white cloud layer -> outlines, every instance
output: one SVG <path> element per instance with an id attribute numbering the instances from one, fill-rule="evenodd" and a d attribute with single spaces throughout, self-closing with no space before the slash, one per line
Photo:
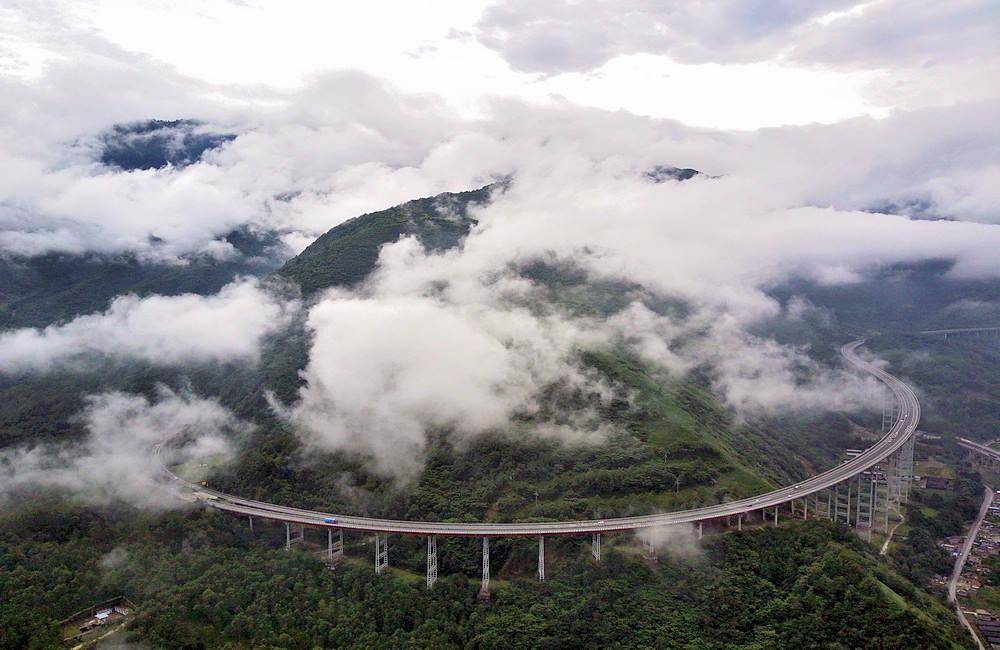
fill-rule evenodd
<path id="1" fill-rule="evenodd" d="M 152 455 L 153 444 L 178 436 L 186 442 L 171 457 L 168 453 L 164 459 L 178 461 L 209 456 L 221 457 L 230 453 L 231 435 L 247 428 L 216 402 L 161 388 L 156 400 L 151 401 L 142 396 L 114 392 L 88 396 L 86 407 L 81 415 L 88 435 L 79 443 L 15 448 L 0 451 L 0 498 L 39 488 L 68 489 L 80 498 L 97 504 L 119 499 L 141 507 L 159 507 L 176 506 L 181 502 L 170 495 L 161 482 L 160 460 Z"/>
<path id="2" fill-rule="evenodd" d="M 254 361 L 259 353 L 263 337 L 286 326 L 296 303 L 286 303 L 264 290 L 253 280 L 240 280 L 224 287 L 218 294 L 207 296 L 191 294 L 139 297 L 132 294 L 116 298 L 105 312 L 80 316 L 64 324 L 54 324 L 43 329 L 25 328 L 0 333 L 0 370 L 11 373 L 34 370 L 45 371 L 57 366 L 85 365 L 97 359 L 140 360 L 155 364 L 217 363 L 237 360 Z"/>
<path id="3" fill-rule="evenodd" d="M 307 382 L 291 415 L 313 445 L 329 449 L 346 449 L 370 456 L 378 469 L 410 476 L 420 467 L 427 430 L 452 431 L 455 440 L 506 426 L 515 413 L 529 414 L 537 410 L 535 401 L 545 386 L 561 380 L 583 385 L 589 381 L 567 361 L 573 345 L 584 338 L 574 326 L 558 319 L 537 318 L 523 308 L 500 309 L 483 304 L 460 304 L 403 294 L 360 297 L 335 291 L 311 310 L 307 326 L 315 333 L 309 363 L 302 376 Z"/>
<path id="4" fill-rule="evenodd" d="M 993 3 L 914 0 L 802 3 L 533 3 L 511 0 L 485 8 L 407 9 L 406 29 L 364 29 L 384 23 L 384 9 L 345 10 L 335 27 L 345 40 L 329 37 L 329 20 L 303 24 L 301 8 L 277 10 L 267 3 L 208 3 L 196 17 L 162 4 L 113 2 L 60 9 L 25 5 L 0 12 L 1 47 L 17 53 L 0 83 L 0 255 L 129 251 L 145 261 L 181 263 L 190 255 L 230 256 L 237 253 L 218 239 L 237 227 L 278 232 L 295 250 L 346 219 L 419 196 L 475 187 L 512 173 L 513 187 L 475 215 L 480 221 L 460 250 L 430 255 L 409 239 L 384 248 L 377 277 L 356 294 L 332 293 L 312 308 L 308 323 L 315 336 L 301 402 L 289 412 L 316 445 L 373 453 L 385 467 L 412 473 L 429 427 L 471 433 L 501 426 L 515 414 L 536 412 L 538 390 L 561 381 L 605 394 L 573 361 L 578 348 L 620 341 L 675 372 L 711 362 L 718 386 L 738 408 L 841 406 L 861 399 L 871 386 L 810 364 L 800 352 L 748 336 L 748 325 L 782 314 L 765 289 L 795 277 L 833 284 L 855 282 L 884 265 L 949 258 L 954 278 L 995 278 L 1000 272 L 1000 165 L 998 13 Z M 0 333 L 3 370 L 45 368 L 95 355 L 174 363 L 254 358 L 262 337 L 284 324 L 292 308 L 243 280 L 212 297 L 120 297 L 106 311 L 47 328 Z M 119 121 L 191 116 L 239 137 L 190 167 L 124 172 L 94 163 L 94 135 Z M 540 259 L 571 263 L 593 277 L 639 287 L 625 310 L 604 319 L 541 305 L 540 289 L 511 270 Z M 694 167 L 717 177 L 652 185 L 642 173 L 656 163 Z M 266 48 L 232 29 L 239 17 L 268 28 L 279 47 Z M 657 314 L 646 304 L 662 298 L 685 300 L 692 312 L 684 319 Z M 768 128 L 749 132 L 710 130 L 635 114 L 682 117 L 689 123 Z M 585 108 L 626 94 L 630 112 Z M 179 26 L 218 38 L 177 40 L 165 26 Z M 203 65 L 202 43 L 234 53 Z M 276 50 L 297 54 L 265 66 Z"/>

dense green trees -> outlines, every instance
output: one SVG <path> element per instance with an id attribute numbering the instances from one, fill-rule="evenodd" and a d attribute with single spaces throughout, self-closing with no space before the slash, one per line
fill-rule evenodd
<path id="1" fill-rule="evenodd" d="M 968 642 L 948 611 L 887 566 L 848 530 L 822 522 L 805 522 L 708 538 L 703 549 L 683 560 L 664 552 L 657 563 L 642 559 L 629 536 L 609 536 L 601 565 L 589 558 L 588 539 L 551 539 L 548 581 L 535 580 L 532 543 L 512 541 L 507 553 L 495 557 L 493 601 L 486 605 L 477 602 L 478 566 L 444 571 L 433 591 L 426 590 L 421 574 L 393 569 L 388 576 L 374 577 L 370 564 L 370 547 L 359 537 L 349 537 L 348 561 L 331 572 L 307 550 L 281 551 L 282 529 L 261 525 L 255 540 L 239 519 L 204 511 L 145 516 L 132 512 L 64 510 L 57 516 L 34 509 L 0 520 L 0 618 L 4 648 L 44 647 L 51 634 L 50 621 L 109 595 L 123 593 L 139 605 L 130 633 L 158 647 L 516 647 L 629 646 L 723 648 L 824 647 L 957 647 Z M 442 540 L 442 561 L 465 546 L 463 540 Z M 393 538 L 392 565 L 406 552 L 406 543 Z"/>
<path id="2" fill-rule="evenodd" d="M 936 544 L 943 538 L 964 533 L 966 526 L 976 517 L 982 498 L 983 483 L 978 473 L 962 470 L 957 473 L 953 491 L 913 490 L 906 511 L 908 533 L 896 542 L 891 556 L 894 564 L 901 573 L 917 584 L 925 584 L 933 574 L 949 575 L 953 559 Z"/>

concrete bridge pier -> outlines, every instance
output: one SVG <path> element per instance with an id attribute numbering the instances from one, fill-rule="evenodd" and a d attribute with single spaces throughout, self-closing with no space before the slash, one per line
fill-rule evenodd
<path id="1" fill-rule="evenodd" d="M 700 541 L 703 537 L 703 522 L 699 521 L 698 524 L 698 538 Z"/>
<path id="2" fill-rule="evenodd" d="M 301 543 L 304 539 L 304 525 L 286 523 L 286 542 L 285 549 L 289 550 L 294 543 Z"/>
<path id="3" fill-rule="evenodd" d="M 835 486 L 834 493 L 833 518 L 834 522 L 840 522 L 842 517 L 844 522 L 849 526 L 851 525 L 852 505 L 851 497 L 852 491 L 851 486 L 851 482 L 849 479 Z"/>
<path id="4" fill-rule="evenodd" d="M 851 519 L 851 482 L 848 480 L 846 483 L 846 504 L 845 521 L 850 527 Z M 858 494 L 855 494 L 855 500 L 859 499 Z"/>
<path id="5" fill-rule="evenodd" d="M 737 515 L 737 527 L 738 531 L 742 531 L 742 514 Z"/>
<path id="6" fill-rule="evenodd" d="M 375 571 L 376 575 L 380 575 L 388 568 L 388 535 L 384 535 L 377 533 L 375 535 Z"/>
<path id="7" fill-rule="evenodd" d="M 591 551 L 595 561 L 600 562 L 601 558 L 601 533 L 596 533 L 592 535 L 592 546 Z"/>
<path id="8" fill-rule="evenodd" d="M 860 530 L 862 514 L 862 496 L 863 498 L 862 474 L 858 473 L 858 482 L 856 494 L 856 507 L 855 524 L 859 531 Z"/>
<path id="9" fill-rule="evenodd" d="M 253 517 L 248 515 L 250 534 L 251 532 L 251 536 L 254 536 L 254 528 Z"/>
<path id="10" fill-rule="evenodd" d="M 545 540 L 544 536 L 539 536 L 538 565 L 538 576 L 540 581 L 545 581 Z"/>
<path id="11" fill-rule="evenodd" d="M 915 442 L 912 435 L 902 449 L 902 457 L 901 470 L 903 481 L 903 492 L 902 497 L 904 503 L 908 502 L 909 495 L 913 479 L 913 459 Z"/>
<path id="12" fill-rule="evenodd" d="M 482 579 L 481 588 L 477 598 L 482 602 L 489 602 L 490 598 L 489 584 L 490 582 L 490 568 L 489 541 L 489 537 L 482 537 L 483 558 L 482 565 Z"/>
<path id="13" fill-rule="evenodd" d="M 437 556 L 437 545 L 435 536 L 427 536 L 427 557 L 426 578 L 427 588 L 431 589 L 435 583 L 438 577 Z"/>
<path id="14" fill-rule="evenodd" d="M 344 545 L 343 530 L 339 528 L 336 540 L 335 540 L 332 529 L 328 528 L 328 543 L 326 555 L 327 564 L 334 565 L 343 559 L 344 553 Z"/>
<path id="15" fill-rule="evenodd" d="M 864 525 L 866 528 L 866 540 L 870 543 L 872 539 L 872 533 L 877 521 L 876 516 L 878 511 L 877 468 L 874 466 L 867 471 L 868 475 L 868 480 L 863 493 L 859 494 L 858 505 L 858 514 L 856 525 L 859 533 Z M 861 488 L 861 475 L 859 473 L 859 488 Z M 867 508 L 863 507 L 867 504 Z"/>

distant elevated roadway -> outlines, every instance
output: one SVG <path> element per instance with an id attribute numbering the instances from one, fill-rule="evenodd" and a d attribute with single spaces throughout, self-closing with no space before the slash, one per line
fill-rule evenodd
<path id="1" fill-rule="evenodd" d="M 942 336 L 947 339 L 950 335 L 977 335 L 981 336 L 1000 335 L 1000 327 L 977 327 L 975 328 L 955 328 L 945 329 L 925 330 L 917 332 L 916 334 L 932 336 Z"/>

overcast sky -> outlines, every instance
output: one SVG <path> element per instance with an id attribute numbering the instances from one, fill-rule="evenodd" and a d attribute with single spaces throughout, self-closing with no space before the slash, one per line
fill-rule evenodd
<path id="1" fill-rule="evenodd" d="M 357 292 L 331 292 L 314 305 L 288 302 L 243 279 L 211 297 L 120 297 L 103 311 L 43 329 L 0 332 L 0 355 L 19 373 L 111 354 L 167 364 L 254 360 L 261 340 L 304 309 L 314 345 L 298 403 L 277 406 L 318 445 L 373 451 L 394 469 L 413 472 L 427 426 L 475 432 L 501 425 L 515 412 L 532 412 L 538 388 L 560 381 L 605 392 L 574 365 L 573 350 L 623 339 L 671 371 L 710 361 L 720 372 L 717 388 L 737 407 L 842 406 L 857 402 L 870 387 L 816 367 L 804 383 L 792 370 L 811 366 L 797 351 L 747 334 L 760 319 L 800 318 L 808 303 L 791 311 L 768 296 L 766 288 L 795 277 L 832 285 L 852 283 L 887 265 L 949 258 L 952 278 L 1000 277 L 1000 6 L 993 0 L 717 1 L 280 2 L 168 1 L 14 2 L 0 8 L 0 256 L 132 252 L 141 262 L 182 263 L 193 253 L 223 258 L 237 254 L 220 237 L 238 227 L 277 232 L 291 255 L 345 219 L 423 196 L 478 187 L 504 176 L 516 178 L 512 188 L 476 214 L 479 224 L 459 250 L 431 255 L 410 239 L 386 246 L 375 278 Z M 236 138 L 193 165 L 126 172 L 97 162 L 101 133 L 118 122 L 189 117 Z M 628 281 L 645 292 L 605 323 L 528 309 L 536 290 L 510 270 L 536 258 L 575 263 L 594 277 Z M 691 318 L 679 323 L 646 308 L 643 294 L 680 298 L 692 305 Z M 657 164 L 699 168 L 708 175 L 680 183 L 651 184 L 642 173 Z M 215 318 L 228 325 L 191 347 L 188 338 Z M 706 339 L 679 356 L 673 343 L 694 332 Z M 401 346 L 373 345 L 373 334 Z M 389 390 L 397 409 L 382 411 Z"/>
<path id="2" fill-rule="evenodd" d="M 270 103 L 270 89 L 293 90 L 328 70 L 361 70 L 388 80 L 407 91 L 438 94 L 463 115 L 480 114 L 484 97 L 503 94 L 542 103 L 565 99 L 573 103 L 679 120 L 696 126 L 742 129 L 832 121 L 860 115 L 884 116 L 893 109 L 952 103 L 957 100 L 996 96 L 997 46 L 997 4 L 988 0 L 877 0 L 869 1 L 723 0 L 704 2 L 634 0 L 567 2 L 448 0 L 430 3 L 372 1 L 361 3 L 235 1 L 215 0 L 193 3 L 141 0 L 15 2 L 0 8 L 0 70 L 36 80 L 44 76 L 47 63 L 95 57 L 125 59 L 124 53 L 145 56 L 177 73 L 212 85 L 204 90 L 237 102 Z"/>

